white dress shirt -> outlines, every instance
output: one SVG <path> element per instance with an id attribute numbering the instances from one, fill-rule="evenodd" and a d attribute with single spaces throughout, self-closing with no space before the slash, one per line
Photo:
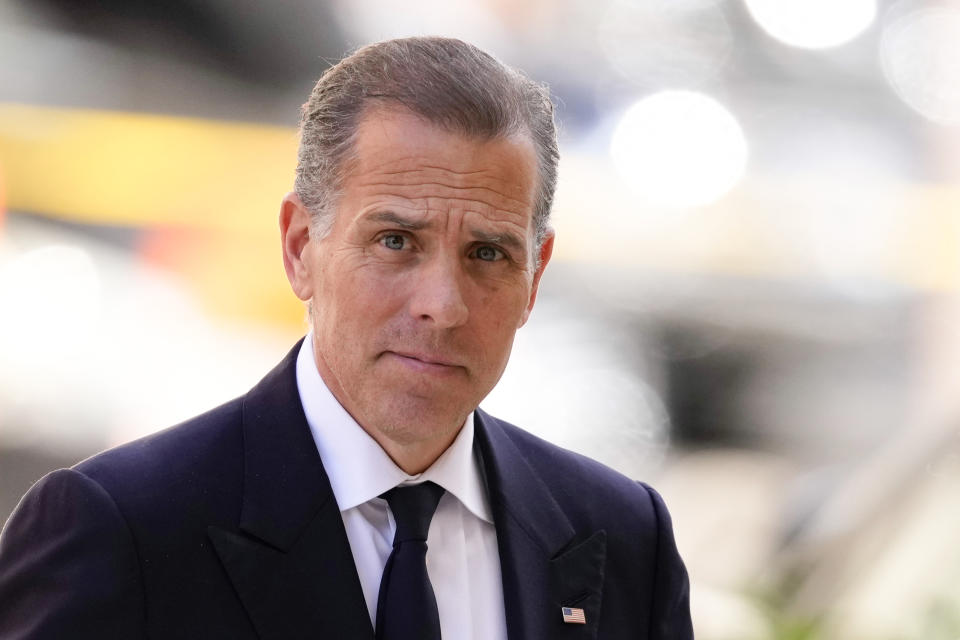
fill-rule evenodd
<path id="1" fill-rule="evenodd" d="M 507 640 L 500 566 L 496 535 L 486 490 L 473 447 L 474 422 L 472 412 L 454 442 L 427 470 L 415 476 L 407 475 L 342 407 L 326 386 L 317 369 L 312 346 L 312 334 L 308 334 L 298 354 L 296 373 L 298 389 L 306 417 L 341 513 L 372 624 L 376 625 L 376 614 L 381 576 L 391 551 L 395 528 L 395 521 L 386 501 L 378 496 L 398 485 L 431 481 L 446 489 L 431 523 L 428 536 L 427 569 L 437 600 L 442 637 L 453 640 Z"/>

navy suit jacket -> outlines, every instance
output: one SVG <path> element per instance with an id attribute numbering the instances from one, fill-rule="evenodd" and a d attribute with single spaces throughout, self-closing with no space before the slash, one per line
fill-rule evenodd
<path id="1" fill-rule="evenodd" d="M 373 640 L 373 632 L 339 510 L 303 413 L 295 378 L 296 349 L 246 395 L 178 426 L 106 452 L 41 479 L 23 499 L 0 535 L 0 638 L 187 638 L 274 639 L 317 638 Z M 477 410 L 475 431 L 498 536 L 507 627 L 510 640 L 580 638 L 691 639 L 687 574 L 675 546 L 669 515 L 657 493 L 591 460 L 552 445 Z M 561 606 L 583 608 L 587 624 L 564 624 Z"/>

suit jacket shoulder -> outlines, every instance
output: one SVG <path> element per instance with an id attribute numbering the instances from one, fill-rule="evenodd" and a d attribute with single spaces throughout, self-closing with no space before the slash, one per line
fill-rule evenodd
<path id="1" fill-rule="evenodd" d="M 242 399 L 237 399 L 178 425 L 109 450 L 76 464 L 72 469 L 96 482 L 113 498 L 121 512 L 132 522 L 144 523 L 145 530 L 136 534 L 150 537 L 161 536 L 170 541 L 171 528 L 182 529 L 186 523 L 180 518 L 167 518 L 168 522 L 158 521 L 170 513 L 179 513 L 188 519 L 191 513 L 222 514 L 220 521 L 236 520 L 240 508 L 239 495 L 243 474 L 243 440 L 241 415 Z"/>
<path id="2" fill-rule="evenodd" d="M 243 454 L 238 401 L 234 401 L 185 423 L 97 455 L 72 467 L 49 473 L 32 488 L 9 519 L 0 542 L 0 638 L 51 638 L 144 637 L 150 628 L 177 631 L 177 621 L 190 621 L 201 636 L 211 611 L 230 611 L 245 617 L 229 590 L 229 583 L 210 548 L 205 529 L 213 522 L 235 527 L 239 512 Z M 221 588 L 211 588 L 217 575 L 223 576 Z M 151 628 L 149 621 L 170 621 Z"/>
<path id="3" fill-rule="evenodd" d="M 44 477 L 29 491 L 9 519 L 0 538 L 0 638 L 202 637 L 217 638 L 256 638 L 255 629 L 210 538 L 210 530 L 237 531 L 244 514 L 244 491 L 250 487 L 249 469 L 263 477 L 262 455 L 286 461 L 276 466 L 270 479 L 287 494 L 290 484 L 313 482 L 322 468 L 314 446 L 312 457 L 302 454 L 309 432 L 288 439 L 288 432 L 298 433 L 297 410 L 302 414 L 295 386 L 294 349 L 276 369 L 244 396 L 176 426 L 107 451 Z M 250 439 L 244 428 L 265 432 L 255 446 L 262 457 L 248 455 Z M 305 457 L 314 475 L 284 473 Z M 309 513 L 318 492 L 312 491 L 298 514 Z M 275 508 L 304 504 L 296 495 Z M 284 424 L 273 429 L 272 416 Z M 261 496 L 260 502 L 274 502 Z"/>
<path id="4" fill-rule="evenodd" d="M 549 442 L 518 427 L 483 413 L 485 421 L 501 429 L 534 471 L 549 487 L 552 494 L 570 519 L 586 527 L 622 529 L 629 531 L 634 540 L 648 530 L 653 535 L 661 525 L 669 527 L 672 536 L 672 524 L 661 497 L 650 485 L 630 478 L 597 461 Z M 650 528 L 650 523 L 657 523 L 657 527 Z"/>

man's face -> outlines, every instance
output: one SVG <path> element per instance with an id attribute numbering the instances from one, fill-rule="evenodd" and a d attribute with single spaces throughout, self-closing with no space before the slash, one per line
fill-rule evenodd
<path id="1" fill-rule="evenodd" d="M 355 160 L 349 166 L 330 233 L 319 241 L 303 230 L 308 214 L 295 196 L 287 196 L 281 215 L 286 267 L 295 291 L 302 300 L 312 299 L 313 346 L 319 370 L 327 386 L 358 423 L 404 468 L 426 466 L 450 444 L 467 416 L 495 385 L 505 368 L 516 330 L 524 324 L 533 305 L 540 275 L 550 256 L 553 240 L 550 236 L 536 255 L 533 214 L 537 176 L 534 147 L 526 136 L 482 141 L 443 131 L 405 111 L 379 109 L 367 114 L 358 129 Z M 408 452 L 419 462 L 404 465 Z"/>

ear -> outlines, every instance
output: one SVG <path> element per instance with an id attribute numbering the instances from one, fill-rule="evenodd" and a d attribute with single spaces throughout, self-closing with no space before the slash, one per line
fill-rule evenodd
<path id="1" fill-rule="evenodd" d="M 521 328 L 527 321 L 536 301 L 540 279 L 552 255 L 555 237 L 554 230 L 549 230 L 539 251 L 539 257 L 538 266 L 534 274 L 530 297 L 527 306 L 522 315 L 520 324 Z"/>
<path id="2" fill-rule="evenodd" d="M 310 245 L 310 225 L 311 215 L 295 192 L 290 192 L 283 198 L 279 216 L 283 259 L 285 271 L 294 293 L 301 300 L 308 300 L 313 297 L 311 265 L 307 259 Z"/>

